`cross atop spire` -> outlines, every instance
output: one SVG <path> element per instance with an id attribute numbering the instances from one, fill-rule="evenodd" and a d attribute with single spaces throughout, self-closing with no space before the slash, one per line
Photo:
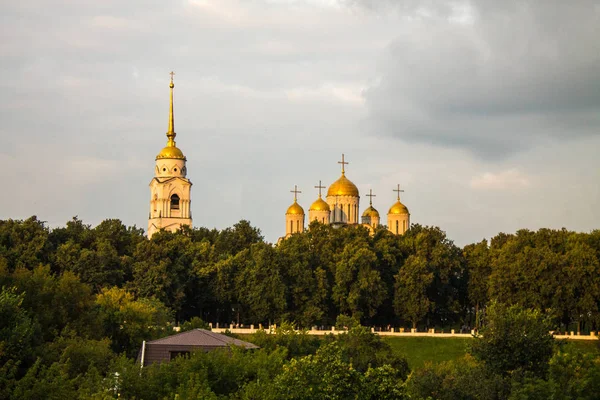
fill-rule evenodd
<path id="1" fill-rule="evenodd" d="M 345 174 L 345 167 L 343 166 L 350 164 L 347 162 L 345 162 L 345 156 L 346 155 L 342 154 L 342 161 L 338 161 L 338 164 L 341 164 L 342 168 L 342 174 Z"/>
<path id="2" fill-rule="evenodd" d="M 319 185 L 314 187 L 319 189 L 319 197 L 320 199 L 322 195 L 321 194 L 321 189 L 323 189 L 327 187 L 323 186 L 322 187 L 321 180 L 319 180 Z"/>
<path id="3" fill-rule="evenodd" d="M 168 141 L 167 146 L 175 146 L 175 140 L 176 134 L 174 130 L 174 122 L 173 99 L 173 87 L 174 89 L 173 77 L 175 73 L 171 71 L 170 74 L 171 78 L 169 86 L 170 88 L 170 99 L 169 118 L 169 122 L 167 135 Z"/>
<path id="4" fill-rule="evenodd" d="M 297 202 L 297 195 L 298 193 L 302 193 L 302 192 L 298 190 L 297 185 L 295 185 L 294 188 L 295 189 L 289 192 L 294 193 L 294 202 Z"/>
<path id="5" fill-rule="evenodd" d="M 398 183 L 397 188 L 397 189 L 392 190 L 396 192 L 397 192 L 397 198 L 399 202 L 400 200 L 400 193 L 405 191 L 400 189 L 400 185 Z"/>
<path id="6" fill-rule="evenodd" d="M 369 194 L 365 196 L 368 196 L 370 199 L 370 206 L 372 206 L 372 197 L 376 197 L 376 195 L 372 194 L 372 189 L 370 189 L 369 192 Z"/>

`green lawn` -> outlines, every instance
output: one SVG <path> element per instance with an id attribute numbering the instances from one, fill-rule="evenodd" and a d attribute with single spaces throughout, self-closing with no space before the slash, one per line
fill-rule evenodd
<path id="1" fill-rule="evenodd" d="M 435 363 L 443 361 L 453 360 L 461 357 L 466 353 L 467 345 L 473 339 L 463 338 L 444 338 L 422 337 L 385 337 L 384 341 L 388 343 L 395 351 L 405 356 L 411 369 L 415 369 L 423 366 L 425 362 L 430 361 Z"/>
<path id="2" fill-rule="evenodd" d="M 395 351 L 405 356 L 413 370 L 422 366 L 429 361 L 434 363 L 457 359 L 466 354 L 467 346 L 473 339 L 463 338 L 443 338 L 421 337 L 384 337 L 384 341 L 388 343 Z M 587 353 L 593 353 L 600 354 L 600 344 L 596 341 L 567 341 L 564 345 L 563 349 L 567 352 L 577 350 Z"/>

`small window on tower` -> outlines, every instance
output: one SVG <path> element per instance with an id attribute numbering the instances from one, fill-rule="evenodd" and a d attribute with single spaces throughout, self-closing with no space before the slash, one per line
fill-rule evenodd
<path id="1" fill-rule="evenodd" d="M 179 205 L 180 199 L 178 195 L 177 194 L 173 194 L 171 197 L 171 210 L 179 210 Z"/>
<path id="2" fill-rule="evenodd" d="M 174 168 L 175 173 L 177 170 L 177 168 Z"/>
<path id="3" fill-rule="evenodd" d="M 162 171 L 165 172 L 166 172 L 166 168 L 163 168 Z"/>

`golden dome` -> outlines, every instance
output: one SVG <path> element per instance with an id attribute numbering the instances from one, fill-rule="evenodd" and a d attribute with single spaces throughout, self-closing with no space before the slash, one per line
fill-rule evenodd
<path id="1" fill-rule="evenodd" d="M 328 204 L 320 197 L 310 206 L 309 211 L 330 211 L 330 208 Z"/>
<path id="2" fill-rule="evenodd" d="M 389 210 L 388 214 L 409 214 L 407 207 L 398 200 Z"/>
<path id="3" fill-rule="evenodd" d="M 357 187 L 351 181 L 346 178 L 343 173 L 340 178 L 329 187 L 327 194 L 327 196 L 348 196 L 359 197 L 359 192 Z"/>
<path id="4" fill-rule="evenodd" d="M 304 215 L 304 211 L 302 207 L 295 201 L 294 202 L 288 209 L 287 208 L 286 215 Z"/>
<path id="5" fill-rule="evenodd" d="M 185 160 L 186 159 L 184 155 L 180 149 L 176 146 L 173 144 L 172 146 L 168 145 L 162 149 L 158 155 L 157 154 L 156 159 L 181 159 Z"/>
<path id="6" fill-rule="evenodd" d="M 380 217 L 379 213 L 376 209 L 371 206 L 370 206 L 363 212 L 362 216 L 365 217 L 375 217 L 379 218 Z"/>

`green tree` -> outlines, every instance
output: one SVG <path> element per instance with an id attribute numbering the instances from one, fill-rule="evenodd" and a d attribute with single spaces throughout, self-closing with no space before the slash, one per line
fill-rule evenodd
<path id="1" fill-rule="evenodd" d="M 485 324 L 481 331 L 481 336 L 476 337 L 471 344 L 470 351 L 475 357 L 496 373 L 506 375 L 516 371 L 528 372 L 541 377 L 545 374 L 548 368 L 548 363 L 553 354 L 554 338 L 549 332 L 550 325 L 547 317 L 537 310 L 525 309 L 518 306 L 506 306 L 500 303 L 494 303 L 487 308 Z"/>
<path id="2" fill-rule="evenodd" d="M 37 336 L 39 332 L 39 326 L 36 320 L 32 318 L 26 310 L 22 308 L 22 304 L 24 297 L 23 293 L 19 294 L 14 287 L 10 288 L 2 287 L 0 291 L 0 365 L 4 365 L 9 360 L 19 361 L 28 365 L 32 360 L 34 351 L 34 347 L 38 344 Z"/>
<path id="3" fill-rule="evenodd" d="M 124 351 L 130 356 L 135 355 L 144 340 L 151 340 L 165 335 L 170 332 L 171 313 L 161 302 L 156 299 L 141 298 L 136 300 L 132 294 L 123 289 L 115 287 L 109 289 L 105 288 L 97 295 L 96 302 L 99 308 L 100 317 L 103 322 L 105 334 L 112 340 L 113 350 L 118 353 Z"/>
<path id="4" fill-rule="evenodd" d="M 274 386 L 275 398 L 296 399 L 347 399 L 356 398 L 362 389 L 362 375 L 350 365 L 342 360 L 341 348 L 334 342 L 320 348 L 315 354 L 291 360 L 289 364 L 285 365 L 282 372 L 275 379 Z"/>
<path id="5" fill-rule="evenodd" d="M 48 239 L 49 230 L 42 221 L 38 220 L 35 215 L 25 220 L 0 220 L 0 256 L 2 256 L 7 264 L 8 270 L 13 271 L 18 268 L 23 268 L 32 269 L 38 265 L 47 263 L 52 250 L 51 245 Z"/>
<path id="6" fill-rule="evenodd" d="M 306 235 L 293 235 L 282 242 L 276 249 L 280 260 L 282 277 L 287 288 L 287 307 L 286 318 L 297 322 L 301 326 L 306 328 L 323 321 L 327 312 L 325 303 L 328 295 L 328 287 L 327 272 L 319 263 L 319 254 L 311 250 L 310 237 L 307 233 Z"/>
<path id="7" fill-rule="evenodd" d="M 335 264 L 335 283 L 332 289 L 332 295 L 335 303 L 339 308 L 340 313 L 348 313 L 359 319 L 373 317 L 376 313 L 378 308 L 386 298 L 387 292 L 386 287 L 376 266 L 377 260 L 376 254 L 364 244 L 347 244 Z"/>
<path id="8" fill-rule="evenodd" d="M 209 324 L 202 320 L 202 319 L 198 317 L 194 317 L 189 320 L 190 321 L 185 321 L 181 326 L 181 327 L 180 331 L 183 332 L 195 329 L 201 329 L 210 330 L 210 328 Z"/>
<path id="9" fill-rule="evenodd" d="M 439 227 L 423 227 L 417 224 L 412 226 L 410 230 L 400 237 L 402 246 L 406 248 L 409 254 L 420 258 L 420 262 L 425 264 L 428 270 L 433 276 L 426 288 L 427 298 L 430 302 L 430 308 L 426 316 L 428 327 L 433 323 L 438 323 L 444 326 L 455 321 L 467 303 L 466 286 L 467 282 L 464 270 L 464 262 L 461 251 L 446 235 Z"/>
<path id="10" fill-rule="evenodd" d="M 410 370 L 406 359 L 394 353 L 390 346 L 368 328 L 361 326 L 357 326 L 350 329 L 348 332 L 340 334 L 335 337 L 335 341 L 338 345 L 341 351 L 342 360 L 350 364 L 357 370 L 362 373 L 366 373 L 369 368 L 376 368 L 386 366 L 391 366 L 394 372 L 394 377 L 400 381 L 404 381 L 408 375 Z"/>
<path id="11" fill-rule="evenodd" d="M 423 367 L 412 372 L 406 384 L 408 393 L 411 399 L 420 400 L 430 399 L 449 400 L 459 399 L 490 400 L 506 399 L 510 392 L 510 382 L 500 376 L 493 373 L 470 355 L 466 355 L 462 359 L 435 364 L 429 363 Z"/>
<path id="12" fill-rule="evenodd" d="M 280 271 L 280 265 L 276 251 L 270 244 L 258 243 L 251 246 L 249 250 L 242 251 L 237 257 L 244 257 L 243 265 L 235 278 L 237 297 L 244 314 L 244 320 L 253 323 L 273 321 L 281 317 L 286 307 L 286 289 Z"/>
<path id="13" fill-rule="evenodd" d="M 416 256 L 410 256 L 400 270 L 396 276 L 396 281 L 394 301 L 394 308 L 398 316 L 411 321 L 413 329 L 416 329 L 417 325 L 429 311 L 432 307 L 432 303 L 427 296 L 427 290 L 433 279 L 433 273 L 429 271 L 426 260 L 422 257 Z"/>
<path id="14" fill-rule="evenodd" d="M 475 325 L 478 329 L 480 325 L 480 308 L 484 307 L 488 300 L 488 288 L 489 276 L 491 273 L 491 257 L 487 241 L 484 240 L 478 243 L 465 246 L 463 252 L 466 262 L 468 273 L 468 295 L 470 302 L 475 308 Z"/>

